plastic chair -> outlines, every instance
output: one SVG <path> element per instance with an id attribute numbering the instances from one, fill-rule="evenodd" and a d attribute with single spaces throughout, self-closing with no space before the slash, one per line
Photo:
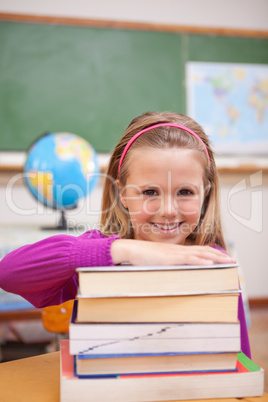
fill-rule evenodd
<path id="1" fill-rule="evenodd" d="M 68 337 L 69 330 L 69 326 L 71 319 L 74 301 L 70 300 L 60 305 L 47 307 L 42 309 L 42 321 L 44 326 L 47 331 L 55 333 L 57 345 L 56 346 L 58 351 L 60 347 L 60 340 Z"/>

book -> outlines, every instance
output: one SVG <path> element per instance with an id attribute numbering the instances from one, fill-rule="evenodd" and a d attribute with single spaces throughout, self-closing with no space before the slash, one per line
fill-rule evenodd
<path id="1" fill-rule="evenodd" d="M 264 391 L 264 371 L 244 355 L 239 353 L 236 367 L 236 371 L 227 372 L 225 371 L 210 373 L 191 373 L 144 375 L 119 376 L 115 378 L 99 378 L 95 379 L 87 378 L 79 378 L 74 375 L 74 370 L 73 357 L 69 353 L 69 344 L 68 340 L 63 340 L 61 344 L 60 358 L 61 362 L 60 367 L 60 402 L 72 402 L 76 401 L 85 402 L 89 400 L 101 402 L 146 402 L 170 400 L 181 400 L 215 398 L 232 398 L 253 397 L 262 396 Z"/>
<path id="2" fill-rule="evenodd" d="M 109 297 L 99 298 L 78 297 L 77 316 L 77 322 L 150 322 L 226 322 L 233 323 L 237 322 L 239 291 L 226 293 L 198 295 L 176 296 L 144 297 L 117 297 L 113 298 Z"/>
<path id="3" fill-rule="evenodd" d="M 235 264 L 218 264 L 209 266 L 193 265 L 169 266 L 158 266 L 140 267 L 128 265 L 124 265 L 113 267 L 99 267 L 79 268 L 77 269 L 79 280 L 79 290 L 81 295 L 89 297 L 103 297 L 104 294 L 110 297 L 139 296 L 157 296 L 199 293 L 206 293 L 235 290 L 239 290 L 239 283 L 238 266 Z"/>
<path id="4" fill-rule="evenodd" d="M 112 375 L 119 375 L 149 373 L 164 373 L 191 372 L 229 370 L 236 370 L 237 353 L 230 353 L 182 354 L 151 354 L 146 353 L 142 354 L 123 354 L 117 355 L 113 354 L 101 355 L 74 355 L 75 371 L 78 376 L 91 376 L 96 377 Z"/>
<path id="5" fill-rule="evenodd" d="M 112 353 L 116 354 L 125 353 L 183 353 L 198 352 L 202 353 L 217 352 L 240 352 L 241 348 L 240 341 L 240 325 L 238 321 L 234 323 L 126 323 L 121 324 L 117 323 L 106 324 L 90 323 L 80 323 L 76 322 L 77 310 L 77 301 L 75 299 L 71 321 L 69 327 L 70 352 L 72 355 L 79 354 L 103 354 Z"/>

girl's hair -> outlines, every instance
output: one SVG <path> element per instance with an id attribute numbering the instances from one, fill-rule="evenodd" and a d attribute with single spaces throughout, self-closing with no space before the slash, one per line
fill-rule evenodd
<path id="1" fill-rule="evenodd" d="M 133 230 L 128 212 L 121 203 L 119 196 L 119 191 L 115 181 L 118 179 L 122 187 L 126 184 L 127 177 L 131 167 L 131 156 L 133 151 L 146 148 L 154 149 L 173 148 L 183 148 L 193 150 L 199 158 L 204 170 L 203 180 L 204 178 L 205 195 L 200 218 L 198 225 L 187 238 L 197 245 L 216 245 L 226 249 L 222 231 L 218 198 L 219 194 L 218 176 L 214 158 L 209 139 L 199 124 L 189 117 L 181 114 L 169 112 L 148 112 L 133 119 L 127 128 L 124 134 L 115 148 L 110 159 L 104 186 L 102 205 L 101 226 L 101 232 L 108 237 L 115 233 L 123 238 L 134 238 Z M 118 173 L 119 161 L 126 145 L 135 134 L 146 128 L 159 123 L 175 123 L 186 127 L 193 131 L 199 136 L 206 146 L 209 156 L 209 162 L 202 142 L 184 130 L 173 127 L 163 126 L 152 129 L 138 137 L 133 143 L 127 152 L 123 161 L 119 177 Z"/>

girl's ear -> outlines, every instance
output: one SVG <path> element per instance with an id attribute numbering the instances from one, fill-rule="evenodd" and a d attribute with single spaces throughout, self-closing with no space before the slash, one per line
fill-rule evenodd
<path id="1" fill-rule="evenodd" d="M 123 188 L 118 178 L 117 180 L 116 178 L 115 183 L 117 185 L 119 192 L 119 198 L 121 202 L 124 207 L 124 208 L 128 209 L 127 203 L 125 198 Z"/>

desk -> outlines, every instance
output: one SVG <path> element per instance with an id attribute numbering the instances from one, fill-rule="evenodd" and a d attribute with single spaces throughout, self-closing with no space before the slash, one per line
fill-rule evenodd
<path id="1" fill-rule="evenodd" d="M 42 317 L 42 313 L 41 309 L 28 309 L 26 310 L 3 311 L 0 311 L 0 323 L 3 323 L 8 322 L 14 320 L 29 320 L 40 319 L 40 321 Z"/>
<path id="2" fill-rule="evenodd" d="M 48 343 L 55 338 L 53 334 L 48 333 L 43 327 L 41 314 L 41 310 L 37 309 L 30 309 L 28 310 L 4 311 L 0 311 L 0 362 L 3 360 L 6 353 L 5 345 L 6 341 L 15 340 L 22 343 L 20 344 L 40 343 L 44 342 Z M 36 353 L 43 353 L 40 349 Z M 15 356 L 11 351 L 13 357 Z M 19 358 L 19 355 L 15 357 Z M 1 394 L 0 399 L 1 401 Z"/>
<path id="3" fill-rule="evenodd" d="M 1 402 L 59 402 L 60 394 L 60 356 L 59 352 L 56 352 L 0 364 L 0 394 Z M 238 399 L 232 398 L 226 399 L 202 400 L 202 402 L 243 402 L 268 402 L 268 394 L 264 393 L 263 397 L 253 398 L 246 398 Z"/>
<path id="4" fill-rule="evenodd" d="M 0 396 L 1 402 L 59 402 L 60 394 L 59 376 L 60 372 L 60 357 L 59 352 L 50 353 L 42 355 L 13 361 L 0 364 Z"/>

